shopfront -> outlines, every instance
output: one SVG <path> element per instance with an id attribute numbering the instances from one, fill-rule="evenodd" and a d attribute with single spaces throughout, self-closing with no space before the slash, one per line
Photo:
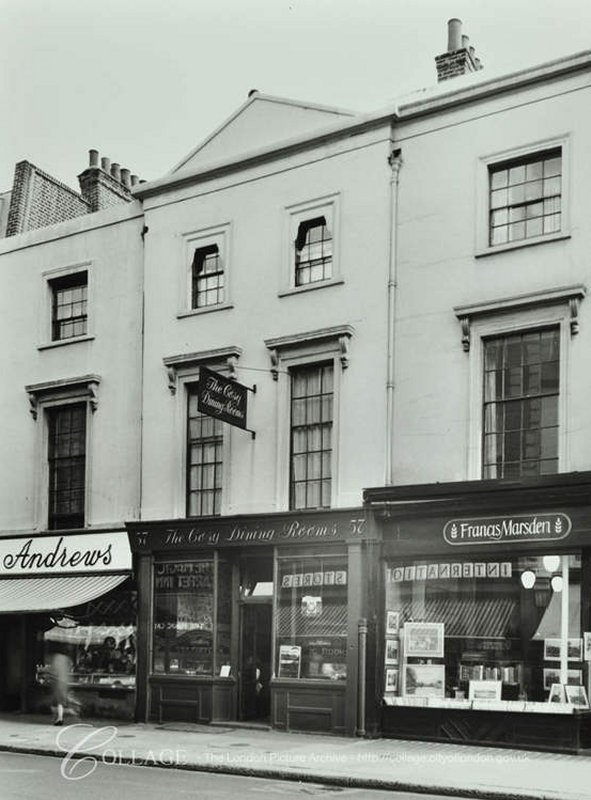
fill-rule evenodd
<path id="1" fill-rule="evenodd" d="M 591 713 L 589 709 L 591 648 L 591 472 L 507 483 L 490 481 L 366 490 L 365 500 L 382 535 L 383 624 L 377 658 L 383 666 L 381 681 L 381 724 L 383 736 L 519 746 L 574 751 L 591 746 Z"/>
<path id="2" fill-rule="evenodd" d="M 267 725 L 286 730 L 306 730 L 354 734 L 358 727 L 359 623 L 373 602 L 368 574 L 377 568 L 377 550 L 361 509 L 342 511 L 308 512 L 214 519 L 128 523 L 130 544 L 138 559 L 139 618 L 138 637 L 138 719 L 177 720 L 202 723 L 231 721 Z"/>
<path id="3" fill-rule="evenodd" d="M 67 656 L 70 667 L 70 687 L 84 714 L 125 718 L 133 718 L 135 703 L 136 611 L 136 592 L 132 574 L 131 552 L 125 530 L 87 533 L 41 534 L 0 539 L 0 656 L 1 662 L 0 709 L 6 711 L 48 711 L 51 702 L 47 677 L 49 664 L 57 651 Z"/>

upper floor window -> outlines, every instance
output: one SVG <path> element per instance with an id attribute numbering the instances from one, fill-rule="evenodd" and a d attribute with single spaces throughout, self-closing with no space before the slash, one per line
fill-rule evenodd
<path id="1" fill-rule="evenodd" d="M 52 341 L 60 341 L 87 335 L 88 307 L 88 275 L 86 271 L 73 273 L 50 281 L 50 285 L 52 297 L 52 312 L 51 317 Z"/>
<path id="2" fill-rule="evenodd" d="M 220 515 L 221 509 L 223 466 L 223 423 L 219 420 L 202 413 L 198 409 L 197 386 L 190 385 L 188 393 L 187 445 L 187 477 L 186 481 L 187 503 L 187 516 L 191 517 Z"/>
<path id="3" fill-rule="evenodd" d="M 291 372 L 291 427 L 290 482 L 290 508 L 294 509 L 331 507 L 333 409 L 333 363 L 294 368 Z"/>
<path id="4" fill-rule="evenodd" d="M 295 245 L 295 285 L 299 286 L 326 280 L 332 277 L 332 236 L 325 216 L 318 216 L 299 223 Z"/>
<path id="5" fill-rule="evenodd" d="M 484 340 L 483 429 L 483 478 L 516 478 L 558 472 L 559 381 L 560 367 L 560 331 L 558 326 L 547 329 L 520 332 Z"/>
<path id="6" fill-rule="evenodd" d="M 58 406 L 47 409 L 48 433 L 48 525 L 49 529 L 81 528 L 85 525 L 86 463 L 86 426 L 87 406 L 85 402 Z"/>
<path id="7" fill-rule="evenodd" d="M 532 154 L 521 158 L 489 165 L 490 222 L 489 227 L 489 245 L 496 246 L 561 232 L 562 196 L 562 157 L 561 148 L 555 148 L 544 152 Z"/>
<path id="8" fill-rule="evenodd" d="M 222 259 L 217 243 L 195 248 L 192 264 L 192 309 L 218 305 L 224 302 L 224 273 Z"/>

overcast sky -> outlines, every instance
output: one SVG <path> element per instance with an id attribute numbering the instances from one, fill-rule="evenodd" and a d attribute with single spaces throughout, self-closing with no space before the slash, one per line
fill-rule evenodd
<path id="1" fill-rule="evenodd" d="M 436 83 L 434 57 L 446 50 L 448 17 L 458 17 L 488 72 L 509 71 L 591 48 L 591 1 L 575 0 L 0 0 L 0 107 L 4 110 L 0 136 L 0 191 L 11 188 L 15 162 L 26 159 L 77 189 L 77 176 L 88 164 L 87 150 L 93 147 L 145 179 L 159 178 L 244 102 L 251 88 L 265 93 L 364 111 L 381 108 L 398 95 Z"/>

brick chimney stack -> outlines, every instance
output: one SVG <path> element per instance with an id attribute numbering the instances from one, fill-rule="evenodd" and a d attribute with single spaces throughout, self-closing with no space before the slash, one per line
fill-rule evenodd
<path id="1" fill-rule="evenodd" d="M 89 212 L 101 210 L 125 202 L 131 202 L 133 198 L 131 194 L 132 183 L 130 177 L 130 171 L 113 162 L 108 157 L 102 157 L 99 164 L 99 154 L 97 150 L 91 149 L 89 153 L 89 167 L 78 176 L 81 193 L 89 205 Z"/>
<path id="2" fill-rule="evenodd" d="M 463 75 L 483 69 L 480 61 L 475 55 L 474 47 L 469 46 L 469 37 L 462 34 L 462 21 L 456 18 L 448 20 L 448 41 L 447 52 L 435 58 L 438 80 L 440 82 L 461 75 Z"/>

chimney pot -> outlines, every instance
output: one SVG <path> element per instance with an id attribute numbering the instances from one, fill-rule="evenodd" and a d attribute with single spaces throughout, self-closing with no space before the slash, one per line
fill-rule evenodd
<path id="1" fill-rule="evenodd" d="M 456 18 L 453 18 L 448 21 L 448 52 L 452 52 L 461 48 L 462 36 L 461 32 L 462 30 L 462 23 L 460 19 Z"/>
<path id="2" fill-rule="evenodd" d="M 126 168 L 122 168 L 121 171 L 121 181 L 124 186 L 129 189 L 131 185 L 130 178 L 130 170 Z"/>
<path id="3" fill-rule="evenodd" d="M 461 40 L 461 47 L 464 49 L 468 49 L 469 45 L 469 37 L 466 35 L 462 35 Z"/>
<path id="4" fill-rule="evenodd" d="M 90 168 L 99 166 L 99 154 L 98 150 L 94 149 L 89 149 L 89 164 Z"/>
<path id="5" fill-rule="evenodd" d="M 110 174 L 111 168 L 111 162 L 110 158 L 106 157 L 102 157 L 101 160 L 101 167 L 103 171 Z"/>
<path id="6" fill-rule="evenodd" d="M 131 186 L 134 187 L 139 183 L 139 179 L 137 175 L 133 174 L 130 177 L 131 182 Z"/>
<path id="7" fill-rule="evenodd" d="M 114 162 L 111 166 L 111 175 L 116 181 L 120 182 L 121 180 L 121 175 L 120 166 L 118 163 Z"/>

